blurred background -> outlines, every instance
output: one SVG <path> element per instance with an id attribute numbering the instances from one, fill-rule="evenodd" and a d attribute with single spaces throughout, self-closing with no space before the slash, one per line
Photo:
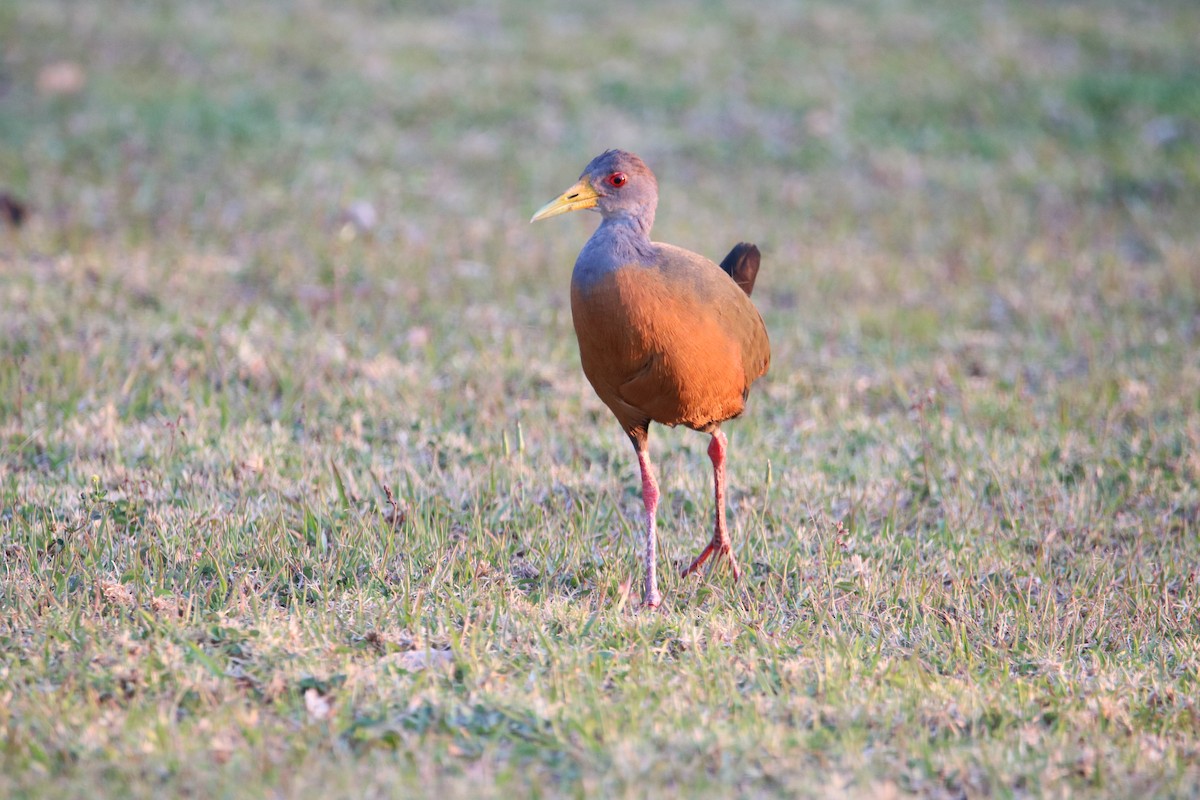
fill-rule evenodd
<path id="1" fill-rule="evenodd" d="M 597 218 L 581 214 L 530 227 L 529 214 L 572 182 L 593 155 L 615 146 L 643 154 L 662 188 L 655 237 L 719 258 L 741 238 L 761 244 L 765 263 L 756 298 L 771 330 L 775 361 L 742 430 L 759 454 L 739 467 L 761 481 L 770 459 L 799 498 L 867 523 L 894 512 L 898 487 L 933 484 L 922 459 L 969 468 L 1032 450 L 1044 468 L 1069 476 L 1084 461 L 1162 451 L 1184 478 L 1200 469 L 1184 455 L 1197 438 L 1200 316 L 1200 8 L 1194 3 L 893 2 L 584 4 L 508 3 L 36 2 L 0 4 L 0 189 L 4 194 L 0 409 L 11 424 L 12 465 L 58 464 L 64 504 L 123 443 L 162 457 L 137 462 L 155 482 L 188 468 L 161 433 L 164 420 L 200 437 L 191 458 L 256 460 L 273 440 L 290 455 L 259 478 L 328 494 L 327 446 L 349 447 L 354 470 L 407 476 L 417 496 L 478 498 L 481 465 L 520 438 L 539 464 L 587 495 L 629 466 L 613 425 L 579 373 L 567 302 L 570 266 Z M 988 431 L 972 457 L 952 430 L 932 454 L 912 410 L 927 402 L 971 435 Z M 700 473 L 685 481 L 683 510 L 705 495 Z M 238 508 L 242 493 L 216 479 L 208 488 Z M 1104 517 L 1136 490 L 1136 480 L 1098 510 Z M 685 458 L 689 443 L 671 438 L 668 458 Z M 1134 444 L 1110 435 L 1117 418 Z"/>
<path id="2" fill-rule="evenodd" d="M 565 277 L 571 251 L 593 220 L 532 234 L 521 224 L 533 207 L 571 181 L 591 156 L 614 145 L 643 154 L 663 179 L 662 236 L 716 254 L 733 234 L 766 243 L 777 276 L 822 275 L 819 251 L 833 243 L 859 246 L 854 272 L 886 280 L 872 257 L 905 258 L 904 291 L 939 289 L 942 280 L 982 279 L 994 286 L 1089 246 L 1133 265 L 1159 260 L 1194 229 L 1200 82 L 1194 47 L 1198 11 L 1192 3 L 760 3 L 749 9 L 721 3 L 606 3 L 564 8 L 548 3 L 58 3 L 49 1 L 0 5 L 4 49 L 0 90 L 0 172 L 4 190 L 34 210 L 28 225 L 47 251 L 108 243 L 148 248 L 169 240 L 231 256 L 245 279 L 317 278 L 333 258 L 321 241 L 347 221 L 397 257 L 392 272 L 423 285 L 461 258 L 544 273 L 553 262 Z M 1026 247 L 997 253 L 988 240 L 1020 222 Z M 1030 253 L 1038 240 L 1070 248 Z M 1087 225 L 1082 241 L 1060 240 Z"/>
<path id="3" fill-rule="evenodd" d="M 952 796 L 1103 790 L 1122 796 L 1195 791 L 1200 476 L 1200 3 L 1190 0 L 579 2 L 0 0 L 0 675 L 37 691 L 0 693 L 0 784 L 45 794 L 148 792 L 172 785 L 213 795 L 384 786 L 398 769 L 425 792 L 437 776 L 477 798 L 498 775 L 612 797 L 679 791 L 829 796 L 829 785 Z M 656 238 L 720 259 L 737 240 L 757 241 L 765 256 L 754 294 L 772 336 L 773 364 L 730 433 L 730 524 L 745 577 L 680 581 L 674 568 L 707 541 L 712 492 L 702 436 L 656 429 L 650 443 L 660 475 L 664 613 L 633 618 L 627 605 L 642 511 L 632 451 L 580 372 L 567 299 L 572 263 L 598 217 L 580 213 L 529 226 L 530 214 L 571 184 L 592 156 L 614 146 L 642 154 L 660 180 Z M 422 672 L 433 652 L 454 671 Z"/>
<path id="4" fill-rule="evenodd" d="M 987 426 L 1030 413 L 1087 419 L 1125 398 L 1169 398 L 1195 383 L 1200 237 L 1200 8 L 1191 2 L 792 3 L 554 3 L 16 2 L 0 3 L 0 190 L 5 196 L 2 410 L 15 411 L 18 384 L 67 414 L 112 400 L 120 418 L 171 417 L 207 402 L 206 385 L 227 387 L 225 417 L 258 410 L 258 388 L 275 393 L 267 413 L 292 420 L 301 404 L 340 416 L 348 399 L 316 384 L 361 379 L 360 361 L 415 421 L 434 403 L 466 427 L 519 414 L 554 384 L 596 412 L 577 372 L 566 304 L 570 265 L 596 219 L 582 214 L 532 229 L 529 213 L 570 184 L 593 155 L 614 146 L 641 153 L 659 176 L 662 196 L 655 236 L 718 258 L 738 239 L 756 241 L 766 253 L 760 302 L 775 342 L 770 429 L 790 434 L 834 408 L 904 413 L 913 397 L 936 385 L 979 398 Z M 170 344 L 171 359 L 132 373 L 115 368 Z M 14 365 L 35 351 L 44 359 L 29 376 Z M 83 330 L 110 336 L 83 346 Z M 446 391 L 466 387 L 468 407 Z"/>

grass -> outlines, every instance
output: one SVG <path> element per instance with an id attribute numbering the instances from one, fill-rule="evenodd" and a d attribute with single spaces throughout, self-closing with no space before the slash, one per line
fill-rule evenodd
<path id="1" fill-rule="evenodd" d="M 1200 791 L 1200 258 L 1200 9 L 1193 3 L 845 3 L 483 4 L 94 3 L 0 1 L 0 187 L 31 204 L 27 225 L 0 230 L 0 788 L 4 796 L 377 796 L 408 792 L 448 796 L 1193 796 Z M 766 254 L 756 297 L 772 335 L 773 366 L 730 431 L 731 522 L 745 576 L 675 577 L 708 537 L 711 486 L 702 436 L 656 428 L 665 609 L 637 611 L 639 497 L 632 451 L 579 372 L 567 305 L 568 268 L 594 222 L 581 215 L 530 228 L 528 214 L 569 184 L 592 155 L 614 145 L 644 154 L 661 179 L 657 237 L 718 257 L 740 238 L 759 242 Z M 83 88 L 49 85 L 45 68 L 66 61 L 82 69 Z"/>

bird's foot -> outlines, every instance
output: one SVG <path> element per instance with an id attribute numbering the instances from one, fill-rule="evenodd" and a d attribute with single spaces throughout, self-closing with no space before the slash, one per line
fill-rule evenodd
<path id="1" fill-rule="evenodd" d="M 714 565 L 717 558 L 724 556 L 728 559 L 733 571 L 735 581 L 740 580 L 740 568 L 733 553 L 731 543 L 726 539 L 722 540 L 714 537 L 691 565 L 682 572 L 682 577 L 687 577 L 696 571 L 711 555 Z"/>
<path id="2" fill-rule="evenodd" d="M 662 601 L 662 595 L 656 590 L 647 591 L 643 598 L 642 606 L 644 609 L 651 610 L 659 608 Z"/>

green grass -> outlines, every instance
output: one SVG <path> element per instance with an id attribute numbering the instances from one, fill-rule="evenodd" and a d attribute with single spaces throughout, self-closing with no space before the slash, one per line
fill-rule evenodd
<path id="1" fill-rule="evenodd" d="M 442 11 L 436 3 L 0 2 L 0 186 L 33 207 L 22 229 L 0 228 L 0 796 L 592 796 L 1195 796 L 1200 784 L 1200 96 L 1200 8 L 1194 3 L 843 3 L 483 4 Z M 529 227 L 529 213 L 570 184 L 590 157 L 614 145 L 644 154 L 661 181 L 657 237 L 719 258 L 739 238 L 760 242 L 765 255 L 757 296 L 775 356 L 743 419 L 730 424 L 730 521 L 745 576 L 676 577 L 708 537 L 712 492 L 703 436 L 656 428 L 650 442 L 662 483 L 663 611 L 637 611 L 640 501 L 632 450 L 579 371 L 567 300 L 570 264 L 595 221 L 580 215 Z M 39 91 L 41 70 L 60 60 L 80 64 L 87 82 L 77 94 Z M 370 231 L 347 220 L 361 200 L 379 212 Z"/>

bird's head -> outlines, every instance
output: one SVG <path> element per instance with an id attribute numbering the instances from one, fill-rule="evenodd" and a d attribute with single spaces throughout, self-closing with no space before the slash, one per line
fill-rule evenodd
<path id="1" fill-rule="evenodd" d="M 624 217 L 639 220 L 647 231 L 652 224 L 657 201 L 657 184 L 654 174 L 637 155 L 619 150 L 610 150 L 593 159 L 584 170 L 578 182 L 558 197 L 538 210 L 531 219 L 531 223 L 571 211 L 586 209 L 598 210 L 606 219 Z"/>

